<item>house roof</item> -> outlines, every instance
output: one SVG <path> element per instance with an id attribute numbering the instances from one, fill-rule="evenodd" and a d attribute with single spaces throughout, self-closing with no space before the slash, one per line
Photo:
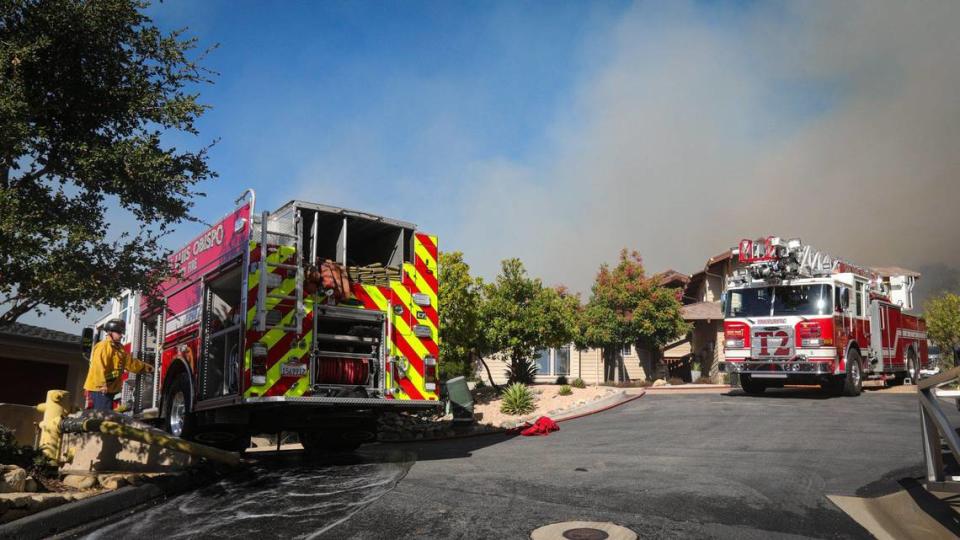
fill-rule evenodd
<path id="1" fill-rule="evenodd" d="M 721 307 L 719 302 L 697 302 L 699 303 L 690 304 L 682 306 L 680 311 L 683 318 L 688 321 L 699 320 L 719 320 L 723 318 Z"/>
<path id="2" fill-rule="evenodd" d="M 659 286 L 667 286 L 676 285 L 682 287 L 690 282 L 690 277 L 682 273 L 671 269 L 665 271 L 657 274 L 654 277 L 658 279 Z"/>
<path id="3" fill-rule="evenodd" d="M 708 267 L 719 262 L 721 262 L 731 258 L 732 256 L 732 249 L 728 249 L 723 252 L 712 257 L 707 261 L 705 266 Z"/>
<path id="4" fill-rule="evenodd" d="M 40 341 L 57 344 L 78 345 L 81 343 L 81 335 L 73 334 L 22 323 L 13 323 L 5 326 L 0 326 L 0 337 L 28 339 L 35 341 Z"/>
<path id="5" fill-rule="evenodd" d="M 902 276 L 906 276 L 918 278 L 922 275 L 919 272 L 895 266 L 888 266 L 886 267 L 873 267 L 872 270 L 878 273 L 881 277 Z"/>

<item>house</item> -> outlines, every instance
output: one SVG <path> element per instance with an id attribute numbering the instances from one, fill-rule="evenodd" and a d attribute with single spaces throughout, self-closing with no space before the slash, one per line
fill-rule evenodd
<path id="1" fill-rule="evenodd" d="M 633 345 L 624 346 L 622 350 L 610 354 L 605 358 L 601 349 L 578 350 L 572 344 L 561 347 L 540 350 L 536 352 L 535 362 L 538 367 L 535 383 L 554 383 L 560 376 L 565 377 L 570 381 L 579 378 L 588 384 L 594 384 L 646 379 L 647 370 L 651 369 L 651 355 L 649 351 L 640 349 Z M 686 289 L 691 277 L 671 269 L 652 276 L 664 287 L 675 289 L 681 296 Z M 506 371 L 510 360 L 502 355 L 492 355 L 484 359 L 496 384 L 507 383 Z M 668 353 L 678 358 L 690 352 L 688 340 L 684 337 L 668 349 Z M 483 380 L 488 380 L 487 374 L 481 364 L 475 374 Z"/>
<path id="2" fill-rule="evenodd" d="M 708 259 L 702 271 L 692 274 L 683 294 L 681 313 L 686 321 L 692 324 L 693 328 L 690 338 L 690 361 L 699 363 L 702 376 L 719 382 L 718 364 L 723 360 L 723 315 L 721 307 L 721 298 L 725 292 L 727 279 L 736 270 L 743 266 L 730 248 L 723 252 Z"/>
<path id="3" fill-rule="evenodd" d="M 45 401 L 47 390 L 58 389 L 68 390 L 71 394 L 73 405 L 80 406 L 83 402 L 83 383 L 87 374 L 88 362 L 81 350 L 81 335 L 68 333 L 20 323 L 14 323 L 0 328 L 0 364 L 4 373 L 0 380 L 0 402 L 33 406 Z"/>

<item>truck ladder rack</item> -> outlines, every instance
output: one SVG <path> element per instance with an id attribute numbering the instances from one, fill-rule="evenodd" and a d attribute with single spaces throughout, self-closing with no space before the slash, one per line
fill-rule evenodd
<path id="1" fill-rule="evenodd" d="M 270 229 L 271 216 L 269 212 L 264 211 L 259 221 L 260 229 L 260 247 L 261 252 L 260 263 L 261 278 L 257 286 L 257 298 L 255 315 L 256 330 L 260 332 L 271 330 L 279 330 L 283 332 L 296 332 L 298 336 L 302 336 L 302 330 L 305 313 L 303 290 L 304 279 L 302 246 L 298 245 L 302 234 L 302 222 L 299 213 L 293 215 L 293 234 Z M 267 299 L 284 300 L 296 300 L 295 314 L 296 322 L 294 326 L 272 325 L 267 325 Z M 282 295 L 267 292 L 267 281 L 263 275 L 271 268 L 278 268 L 295 271 L 295 295 Z M 268 256 L 271 251 L 268 241 L 270 236 L 292 239 L 296 256 L 296 264 L 291 264 L 268 261 Z M 276 247 L 271 249 L 275 253 L 280 247 Z"/>

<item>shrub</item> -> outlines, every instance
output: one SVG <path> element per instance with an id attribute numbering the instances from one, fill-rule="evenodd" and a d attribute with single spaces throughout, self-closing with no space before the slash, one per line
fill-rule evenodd
<path id="1" fill-rule="evenodd" d="M 579 388 L 581 389 L 586 388 L 586 384 L 582 379 L 578 377 L 578 378 L 574 379 L 572 383 L 571 384 L 572 387 Z"/>
<path id="2" fill-rule="evenodd" d="M 0 463 L 5 464 L 16 465 L 24 469 L 35 478 L 42 476 L 50 476 L 56 473 L 56 468 L 49 465 L 41 451 L 30 446 L 22 446 L 17 443 L 14 432 L 5 426 L 0 424 Z"/>
<path id="3" fill-rule="evenodd" d="M 503 391 L 500 412 L 511 415 L 520 415 L 532 412 L 535 408 L 533 395 L 529 388 L 520 383 L 513 383 Z"/>
<path id="4" fill-rule="evenodd" d="M 569 384 L 567 378 L 568 377 L 560 375 L 556 380 L 555 384 L 560 385 L 565 385 Z"/>
<path id="5" fill-rule="evenodd" d="M 671 377 L 667 382 L 671 385 L 682 385 L 686 383 L 680 378 L 678 377 Z"/>
<path id="6" fill-rule="evenodd" d="M 571 387 L 568 385 L 563 385 L 558 391 L 558 395 L 563 396 L 567 396 L 572 394 L 573 393 Z"/>
<path id="7" fill-rule="evenodd" d="M 527 360 L 511 360 L 511 362 L 507 367 L 506 374 L 509 383 L 533 384 L 538 370 L 537 364 L 528 358 Z"/>

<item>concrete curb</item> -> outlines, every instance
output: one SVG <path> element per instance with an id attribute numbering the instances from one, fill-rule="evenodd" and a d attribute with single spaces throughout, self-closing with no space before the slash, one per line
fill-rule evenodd
<path id="1" fill-rule="evenodd" d="M 653 387 L 654 386 L 644 387 L 644 390 L 649 391 L 673 391 L 696 390 L 719 390 L 730 389 L 733 387 L 728 384 L 687 384 L 683 385 L 669 385 Z"/>
<path id="2" fill-rule="evenodd" d="M 557 422 L 561 422 L 587 416 L 608 410 L 643 397 L 645 392 L 628 396 L 625 390 L 610 396 L 585 405 L 552 419 Z M 509 434 L 518 428 L 486 428 L 467 433 L 462 433 L 451 436 L 445 437 L 391 441 L 377 443 L 382 445 L 395 444 L 424 443 L 476 437 L 490 435 L 500 435 Z"/>
<path id="3" fill-rule="evenodd" d="M 211 475 L 186 472 L 170 476 L 159 478 L 139 486 L 126 486 L 111 492 L 68 503 L 30 515 L 0 526 L 0 539 L 10 539 L 29 540 L 45 538 L 55 535 L 96 520 L 104 518 L 161 497 L 176 495 L 195 487 L 210 480 Z"/>
<path id="4" fill-rule="evenodd" d="M 628 394 L 625 390 L 611 396 L 586 405 L 580 408 L 573 410 L 552 419 L 557 422 L 562 422 L 575 419 L 605 411 L 633 401 L 643 397 L 647 394 L 644 390 L 637 394 Z"/>

